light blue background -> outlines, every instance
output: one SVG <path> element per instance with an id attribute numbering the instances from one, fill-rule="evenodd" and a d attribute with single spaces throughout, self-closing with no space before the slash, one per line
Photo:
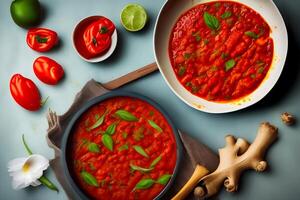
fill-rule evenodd
<path id="1" fill-rule="evenodd" d="M 67 199 L 61 187 L 59 195 L 43 187 L 14 191 L 11 187 L 11 180 L 8 175 L 6 165 L 9 160 L 26 154 L 21 142 L 21 135 L 25 134 L 28 142 L 34 152 L 42 154 L 49 158 L 53 158 L 53 152 L 47 145 L 45 139 L 47 124 L 45 115 L 48 107 L 56 111 L 60 114 L 64 113 L 72 102 L 75 95 L 87 81 L 93 78 L 101 82 L 106 82 L 154 61 L 152 38 L 155 19 L 164 0 L 154 0 L 134 1 L 140 3 L 147 9 L 150 19 L 148 25 L 143 31 L 136 33 L 130 33 L 125 31 L 120 24 L 119 13 L 125 4 L 133 1 L 121 0 L 45 0 L 41 1 L 47 12 L 41 26 L 53 29 L 58 33 L 62 44 L 54 51 L 42 54 L 32 51 L 25 42 L 26 30 L 20 28 L 13 23 L 9 12 L 10 0 L 1 0 L 0 7 L 0 144 L 0 199 L 24 199 L 37 200 Z M 137 92 L 152 98 L 163 106 L 169 113 L 179 128 L 200 139 L 215 151 L 224 145 L 224 136 L 229 133 L 246 138 L 250 141 L 254 139 L 258 124 L 262 121 L 270 121 L 279 127 L 279 139 L 268 152 L 267 159 L 271 169 L 264 173 L 247 172 L 242 178 L 238 193 L 232 194 L 221 192 L 221 199 L 243 199 L 247 200 L 260 199 L 267 200 L 300 199 L 300 177 L 299 168 L 300 164 L 299 147 L 300 137 L 299 126 L 287 127 L 282 124 L 279 117 L 281 112 L 290 111 L 300 118 L 299 94 L 300 82 L 299 78 L 300 32 L 299 24 L 300 14 L 299 9 L 300 1 L 275 0 L 283 15 L 288 27 L 290 43 L 288 61 L 280 81 L 268 96 L 258 104 L 242 111 L 229 114 L 217 115 L 208 114 L 197 111 L 189 107 L 179 100 L 170 90 L 158 72 L 133 83 L 121 89 Z M 119 42 L 116 50 L 112 57 L 103 63 L 91 64 L 85 62 L 79 58 L 73 48 L 71 42 L 71 33 L 76 23 L 84 17 L 97 14 L 106 16 L 112 19 L 115 23 L 119 32 Z M 15 103 L 9 93 L 9 80 L 13 73 L 20 73 L 32 79 L 38 86 L 44 98 L 50 96 L 49 101 L 43 109 L 34 113 L 24 110 Z M 39 55 L 46 55 L 54 59 L 64 67 L 66 74 L 65 80 L 58 86 L 48 86 L 40 82 L 35 76 L 32 69 L 32 63 Z M 57 184 L 52 171 L 48 170 L 47 176 Z"/>

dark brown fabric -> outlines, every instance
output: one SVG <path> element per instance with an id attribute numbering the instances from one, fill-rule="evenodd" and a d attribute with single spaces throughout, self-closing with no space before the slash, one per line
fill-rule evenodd
<path id="1" fill-rule="evenodd" d="M 76 199 L 74 195 L 68 185 L 65 181 L 63 172 L 60 160 L 60 153 L 61 155 L 60 147 L 63 134 L 66 127 L 70 119 L 85 102 L 97 96 L 107 93 L 108 91 L 98 83 L 92 80 L 85 85 L 81 91 L 77 94 L 73 103 L 68 111 L 64 114 L 60 116 L 56 116 L 56 114 L 49 110 L 48 116 L 49 130 L 48 128 L 47 140 L 49 147 L 53 148 L 55 152 L 55 157 L 50 163 L 51 168 L 53 169 L 56 176 L 58 180 L 64 189 L 69 199 Z M 179 167 L 179 172 L 176 178 L 172 187 L 169 192 L 163 199 L 171 199 L 187 181 L 193 173 L 195 165 L 199 163 L 203 165 L 212 171 L 217 168 L 218 162 L 218 156 L 211 151 L 204 145 L 198 141 L 184 133 L 180 132 L 180 137 L 183 144 L 183 157 Z M 187 199 L 194 200 L 192 193 Z"/>

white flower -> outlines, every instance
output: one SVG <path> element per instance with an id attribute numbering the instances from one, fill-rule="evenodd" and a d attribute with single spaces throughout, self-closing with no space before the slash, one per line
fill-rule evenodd
<path id="1" fill-rule="evenodd" d="M 12 176 L 12 188 L 16 190 L 24 188 L 30 185 L 35 186 L 37 186 L 41 184 L 39 180 L 38 179 L 43 175 L 43 171 L 47 169 L 49 166 L 49 160 L 42 156 L 37 154 L 33 154 L 26 158 L 17 158 L 13 160 L 10 161 L 7 166 L 8 168 L 9 175 Z"/>

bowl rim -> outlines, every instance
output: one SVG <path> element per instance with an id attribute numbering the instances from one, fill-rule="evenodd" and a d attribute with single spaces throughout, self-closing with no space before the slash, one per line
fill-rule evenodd
<path id="1" fill-rule="evenodd" d="M 86 58 L 83 56 L 81 54 L 78 50 L 78 49 L 75 42 L 75 34 L 78 29 L 82 23 L 89 19 L 96 18 L 94 19 L 103 17 L 109 19 L 110 21 L 110 19 L 104 16 L 98 15 L 93 15 L 81 19 L 75 26 L 72 32 L 71 39 L 72 37 L 72 46 L 81 59 L 82 59 L 87 62 L 94 63 L 102 62 L 103 61 L 110 57 L 112 55 L 116 48 L 118 39 L 118 35 L 117 28 L 116 28 L 111 36 L 112 40 L 110 48 L 103 54 L 96 57 L 90 58 Z"/>
<path id="2" fill-rule="evenodd" d="M 161 199 L 167 192 L 171 187 L 178 173 L 179 166 L 182 159 L 183 147 L 180 139 L 179 132 L 169 115 L 160 105 L 150 98 L 140 94 L 132 92 L 117 91 L 113 91 L 107 93 L 100 96 L 95 97 L 88 101 L 83 105 L 78 110 L 71 118 L 64 132 L 61 145 L 61 161 L 63 169 L 63 175 L 66 180 L 66 184 L 69 185 L 72 192 L 78 195 L 82 199 L 86 200 L 90 199 L 86 193 L 77 185 L 71 175 L 68 167 L 67 158 L 67 151 L 68 141 L 70 137 L 73 128 L 78 119 L 90 108 L 95 105 L 108 99 L 115 97 L 131 97 L 139 99 L 146 102 L 151 105 L 160 112 L 164 116 L 168 123 L 171 127 L 176 143 L 176 163 L 173 172 L 172 176 L 168 183 L 160 192 L 155 198 L 155 200 Z"/>
<path id="3" fill-rule="evenodd" d="M 217 114 L 229 113 L 241 110 L 249 107 L 257 103 L 267 96 L 270 92 L 275 86 L 279 79 L 283 71 L 286 61 L 288 49 L 288 34 L 285 22 L 276 4 L 272 0 L 268 0 L 270 4 L 274 7 L 274 12 L 276 12 L 280 19 L 280 23 L 283 25 L 282 30 L 284 32 L 284 36 L 286 49 L 283 55 L 283 63 L 278 72 L 274 75 L 274 79 L 260 97 L 253 98 L 249 103 L 245 103 L 241 106 L 240 103 L 248 98 L 253 94 L 263 85 L 266 80 L 267 76 L 271 75 L 272 68 L 276 60 L 275 55 L 275 44 L 274 47 L 274 53 L 272 63 L 267 75 L 258 87 L 250 94 L 235 101 L 227 102 L 228 103 L 220 102 L 212 102 L 200 97 L 193 94 L 188 91 L 188 95 L 180 93 L 181 88 L 178 88 L 172 84 L 170 80 L 174 78 L 167 77 L 165 74 L 168 74 L 168 72 L 164 72 L 163 68 L 167 66 L 162 67 L 162 62 L 158 55 L 157 49 L 159 45 L 158 45 L 156 41 L 158 37 L 158 26 L 161 20 L 161 16 L 165 11 L 166 7 L 172 3 L 174 3 L 174 1 L 167 0 L 162 6 L 158 14 L 155 24 L 153 38 L 153 48 L 155 60 L 158 66 L 159 70 L 168 86 L 175 95 L 181 100 L 189 106 L 197 110 L 208 113 Z M 192 8 L 197 5 L 206 3 L 223 1 L 235 2 L 249 7 L 257 12 L 266 20 L 264 14 L 263 14 L 255 9 L 246 2 L 237 0 L 204 0 L 192 5 L 186 10 L 182 11 L 181 14 L 185 13 L 187 10 Z M 204 104 L 212 104 L 207 107 L 213 107 L 221 105 L 231 104 L 237 106 L 230 108 L 219 108 L 218 110 L 206 109 L 206 105 L 195 103 L 186 96 L 195 97 L 204 101 Z M 172 67 L 171 63 L 168 64 Z M 177 18 L 178 19 L 180 15 L 178 15 Z M 274 43 L 276 42 L 273 38 Z M 172 73 L 174 73 L 173 70 L 172 68 Z M 269 27 L 271 25 L 268 23 Z M 169 62 L 170 62 L 169 57 L 168 58 Z M 179 84 L 183 87 L 181 83 Z"/>

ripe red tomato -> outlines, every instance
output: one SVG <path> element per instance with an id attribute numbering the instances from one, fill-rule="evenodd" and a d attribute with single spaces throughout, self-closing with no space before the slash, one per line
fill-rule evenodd
<path id="1" fill-rule="evenodd" d="M 33 69 L 35 74 L 38 78 L 41 81 L 47 84 L 51 85 L 55 85 L 61 80 L 64 75 L 64 71 L 60 64 L 59 64 L 55 61 L 54 60 L 44 56 L 41 56 L 36 59 L 33 64 Z"/>
<path id="2" fill-rule="evenodd" d="M 35 111 L 39 109 L 41 106 L 41 97 L 38 89 L 34 82 L 27 78 L 19 74 L 14 74 L 10 81 L 10 91 L 12 96 L 17 103 L 24 108 L 31 111 Z"/>
<path id="3" fill-rule="evenodd" d="M 44 28 L 33 28 L 28 30 L 27 36 L 26 40 L 29 47 L 36 51 L 41 52 L 45 52 L 50 50 L 51 49 L 57 44 L 58 40 L 58 36 L 56 32 L 52 30 Z"/>
<path id="4" fill-rule="evenodd" d="M 104 17 L 103 17 L 89 25 L 84 32 L 83 37 L 85 45 L 90 55 L 90 57 L 94 57 L 102 54 L 106 51 L 108 50 L 111 45 L 111 36 L 113 33 L 115 29 L 115 27 L 112 21 Z"/>

